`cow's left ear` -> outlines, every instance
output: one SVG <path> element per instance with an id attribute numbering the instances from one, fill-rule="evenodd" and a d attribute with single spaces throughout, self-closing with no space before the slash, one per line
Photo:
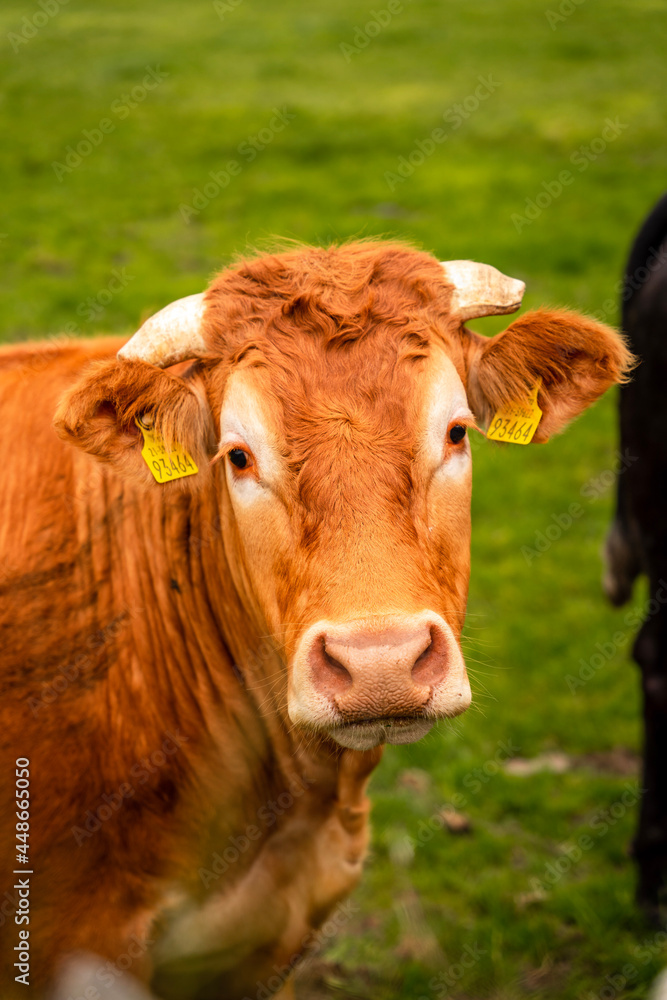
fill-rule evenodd
<path id="1" fill-rule="evenodd" d="M 55 430 L 61 438 L 112 467 L 122 475 L 148 488 L 169 489 L 177 484 L 179 488 L 196 489 L 209 475 L 210 456 L 215 450 L 213 423 L 203 385 L 195 370 L 184 377 L 175 370 L 161 370 L 144 361 L 126 360 L 93 362 L 76 383 L 61 398 L 54 420 Z M 137 418 L 157 435 L 166 448 L 165 467 L 159 486 L 142 454 L 145 437 L 136 422 Z M 175 472 L 190 472 L 187 464 L 180 469 L 175 447 L 189 455 L 199 470 L 196 474 L 176 477 Z M 170 463 L 173 457 L 177 467 Z"/>
<path id="2" fill-rule="evenodd" d="M 621 335 L 607 326 L 574 312 L 539 309 L 528 312 L 510 324 L 506 330 L 492 338 L 483 337 L 465 328 L 462 332 L 466 357 L 468 401 L 480 425 L 487 427 L 495 413 L 510 404 L 528 399 L 539 382 L 540 386 L 537 400 L 542 416 L 533 441 L 544 442 L 595 401 L 612 385 L 626 381 L 634 360 Z"/>

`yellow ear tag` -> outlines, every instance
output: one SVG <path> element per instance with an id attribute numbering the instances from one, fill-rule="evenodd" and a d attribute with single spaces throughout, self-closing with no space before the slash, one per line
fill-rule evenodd
<path id="1" fill-rule="evenodd" d="M 141 453 L 155 480 L 159 483 L 164 483 L 195 474 L 199 471 L 192 457 L 176 442 L 169 451 L 162 437 L 146 421 L 143 415 L 135 418 L 135 423 L 142 432 L 144 443 Z"/>
<path id="2" fill-rule="evenodd" d="M 542 411 L 537 404 L 537 397 L 541 384 L 540 378 L 536 385 L 526 400 L 507 404 L 496 412 L 492 419 L 486 434 L 487 438 L 492 440 L 517 444 L 526 445 L 530 443 L 537 429 L 542 415 Z"/>

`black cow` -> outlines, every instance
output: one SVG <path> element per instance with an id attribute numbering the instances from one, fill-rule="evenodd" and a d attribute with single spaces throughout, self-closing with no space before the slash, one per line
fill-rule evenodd
<path id="1" fill-rule="evenodd" d="M 644 620 L 632 653 L 641 670 L 645 728 L 643 793 L 638 828 L 633 847 L 639 871 L 638 902 L 653 914 L 667 895 L 667 661 L 667 450 L 667 193 L 646 219 L 632 247 L 623 281 L 622 323 L 630 348 L 640 361 L 630 381 L 620 389 L 620 425 L 621 453 L 633 456 L 618 479 L 616 514 L 607 538 L 605 553 L 607 568 L 604 583 L 606 594 L 616 606 L 629 600 L 635 578 L 642 572 L 648 577 L 650 592 Z"/>

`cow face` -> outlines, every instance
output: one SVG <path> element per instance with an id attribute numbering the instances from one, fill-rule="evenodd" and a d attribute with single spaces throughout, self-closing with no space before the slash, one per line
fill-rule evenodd
<path id="1" fill-rule="evenodd" d="M 524 286 L 485 266 L 456 261 L 443 266 L 427 255 L 399 246 L 370 243 L 323 250 L 303 249 L 255 260 L 220 275 L 206 294 L 171 306 L 148 323 L 123 350 L 114 373 L 138 368 L 154 386 L 161 377 L 160 402 L 176 376 L 150 368 L 196 357 L 202 360 L 182 383 L 188 400 L 149 408 L 170 436 L 202 452 L 200 408 L 213 415 L 215 440 L 212 480 L 225 529 L 235 586 L 257 626 L 278 639 L 287 669 L 287 711 L 293 724 L 328 734 L 344 746 L 362 749 L 384 742 L 409 742 L 422 736 L 436 719 L 456 715 L 470 704 L 470 689 L 459 643 L 465 612 L 469 572 L 471 469 L 469 430 L 509 401 L 525 398 L 539 381 L 542 418 L 535 440 L 545 440 L 621 376 L 629 358 L 619 337 L 607 328 L 571 313 L 530 312 L 490 341 L 466 329 L 467 318 L 517 309 Z M 115 421 L 119 425 L 142 406 L 133 402 Z M 189 407 L 188 421 L 174 417 Z M 73 421 L 60 417 L 65 433 Z"/>
<path id="2" fill-rule="evenodd" d="M 473 421 L 460 375 L 442 346 L 406 350 L 402 335 L 388 348 L 389 331 L 380 328 L 344 350 L 322 351 L 309 363 L 303 336 L 295 332 L 284 344 L 250 348 L 226 380 L 220 410 L 220 455 L 224 462 L 225 498 L 230 505 L 251 587 L 271 632 L 281 636 L 289 669 L 288 706 L 292 722 L 334 729 L 340 741 L 405 741 L 423 733 L 432 719 L 461 712 L 470 703 L 470 691 L 458 643 L 465 610 L 469 570 L 471 463 L 467 432 Z"/>

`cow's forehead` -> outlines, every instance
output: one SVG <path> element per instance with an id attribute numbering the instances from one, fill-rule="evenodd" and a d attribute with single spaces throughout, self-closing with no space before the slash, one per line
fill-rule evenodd
<path id="1" fill-rule="evenodd" d="M 220 447 L 246 442 L 269 473 L 280 474 L 281 458 L 288 458 L 295 437 L 321 436 L 323 425 L 331 431 L 344 425 L 352 440 L 356 429 L 363 429 L 367 436 L 390 436 L 395 429 L 404 441 L 410 440 L 415 449 L 428 455 L 440 454 L 448 425 L 455 419 L 471 418 L 464 385 L 455 365 L 443 346 L 431 345 L 428 354 L 411 364 L 393 365 L 381 362 L 361 371 L 352 359 L 337 358 L 332 364 L 300 364 L 298 358 L 267 359 L 258 350 L 250 361 L 233 369 L 227 380 L 220 417 Z"/>
<path id="2" fill-rule="evenodd" d="M 324 249 L 302 248 L 293 252 L 259 257 L 220 274 L 207 290 L 203 333 L 210 352 L 237 360 L 249 347 L 258 346 L 279 362 L 281 357 L 302 355 L 307 363 L 292 366 L 299 375 L 313 380 L 323 365 L 329 369 L 347 365 L 348 371 L 356 364 L 370 369 L 396 358 L 413 359 L 426 355 L 433 340 L 446 342 L 456 364 L 461 353 L 460 322 L 450 313 L 451 287 L 444 282 L 442 266 L 431 255 L 400 245 L 370 243 Z"/>

